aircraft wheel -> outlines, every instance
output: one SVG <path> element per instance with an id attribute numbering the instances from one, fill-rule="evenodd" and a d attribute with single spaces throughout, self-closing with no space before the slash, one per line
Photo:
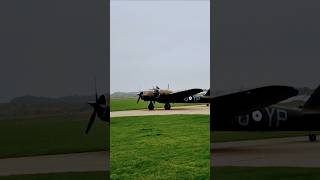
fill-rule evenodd
<path id="1" fill-rule="evenodd" d="M 148 106 L 149 111 L 150 110 L 154 110 L 154 106 L 152 102 L 150 102 Z"/>
<path id="2" fill-rule="evenodd" d="M 317 136 L 314 134 L 309 134 L 309 141 L 311 142 L 315 142 L 317 140 Z"/>
<path id="3" fill-rule="evenodd" d="M 166 103 L 164 107 L 166 111 L 167 110 L 170 110 L 171 108 L 171 107 L 170 103 Z"/>

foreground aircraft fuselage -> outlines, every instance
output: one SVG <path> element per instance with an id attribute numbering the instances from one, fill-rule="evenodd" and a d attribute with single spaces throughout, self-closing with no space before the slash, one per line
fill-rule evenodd
<path id="1" fill-rule="evenodd" d="M 320 90 L 318 87 L 303 107 L 292 108 L 284 106 L 278 105 L 272 105 L 264 107 L 248 109 L 247 111 L 244 111 L 232 113 L 228 112 L 227 109 L 217 109 L 219 110 L 212 109 L 210 129 L 213 131 L 219 130 L 222 131 L 310 131 L 309 140 L 313 141 L 317 140 L 315 134 L 312 134 L 311 131 L 320 131 Z"/>

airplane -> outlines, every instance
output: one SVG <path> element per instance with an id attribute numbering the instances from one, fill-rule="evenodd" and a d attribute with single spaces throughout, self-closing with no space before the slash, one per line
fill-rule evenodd
<path id="1" fill-rule="evenodd" d="M 286 86 L 267 86 L 259 88 L 253 89 L 225 95 L 221 96 L 215 97 L 210 96 L 210 90 L 208 90 L 206 94 L 201 96 L 196 95 L 204 90 L 200 89 L 191 89 L 174 93 L 168 90 L 160 90 L 159 86 L 150 91 L 145 91 L 138 93 L 139 97 L 137 103 L 142 99 L 146 101 L 150 101 L 149 109 L 154 109 L 153 103 L 156 101 L 161 103 L 165 103 L 166 109 L 170 109 L 170 103 L 208 103 L 212 104 L 211 107 L 217 110 L 222 110 L 229 113 L 228 115 L 236 115 L 242 112 L 247 112 L 254 108 L 263 108 L 272 105 L 289 98 L 297 95 L 299 93 L 294 88 Z M 97 116 L 103 121 L 110 122 L 109 111 L 110 113 L 110 107 L 104 95 L 101 95 L 98 99 L 97 89 L 95 89 L 95 101 L 89 101 L 88 104 L 92 106 L 94 110 L 89 120 L 86 131 L 87 135 L 91 128 Z"/>
<path id="2" fill-rule="evenodd" d="M 155 102 L 161 103 L 165 103 L 164 108 L 166 110 L 170 110 L 171 108 L 170 102 L 171 103 L 185 103 L 186 101 L 190 101 L 194 100 L 195 95 L 204 91 L 201 89 L 196 88 L 194 89 L 190 89 L 182 91 L 177 92 L 173 92 L 168 89 L 161 89 L 157 86 L 155 86 L 157 87 L 147 91 L 142 91 L 137 94 L 138 96 L 137 105 L 141 99 L 145 101 L 149 101 L 148 109 L 150 110 L 154 110 L 154 106 Z"/>
<path id="3" fill-rule="evenodd" d="M 252 107 L 263 107 L 274 104 L 291 97 L 297 95 L 297 90 L 291 87 L 285 86 L 267 86 L 249 90 L 216 97 L 210 96 L 210 89 L 203 95 L 197 95 L 204 91 L 201 89 L 191 89 L 174 93 L 169 90 L 162 90 L 158 86 L 148 91 L 142 91 L 137 94 L 139 96 L 137 102 L 141 99 L 145 101 L 150 101 L 148 108 L 150 110 L 154 110 L 154 104 L 156 101 L 160 103 L 165 103 L 165 109 L 168 110 L 171 108 L 170 103 L 201 103 L 212 104 L 216 107 L 226 109 L 230 112 L 231 108 L 232 109 L 237 112 L 242 112 L 244 107 L 246 111 Z M 237 104 L 234 101 L 243 103 L 241 104 Z"/>
<path id="4" fill-rule="evenodd" d="M 311 131 L 319 131 L 320 123 L 320 85 L 313 93 L 303 106 L 297 107 L 287 107 L 280 104 L 274 104 L 269 106 L 259 107 L 252 107 L 239 111 L 239 109 L 235 109 L 235 111 L 230 111 L 230 106 L 228 109 L 226 104 L 223 106 L 217 107 L 213 107 L 211 116 L 212 118 L 210 128 L 213 131 L 219 130 L 228 131 L 309 131 L 309 136 L 308 134 L 309 141 L 313 142 L 317 140 L 316 134 Z M 235 102 L 239 105 L 241 105 L 241 100 L 240 103 Z M 251 101 L 250 99 L 246 99 L 246 101 Z"/>

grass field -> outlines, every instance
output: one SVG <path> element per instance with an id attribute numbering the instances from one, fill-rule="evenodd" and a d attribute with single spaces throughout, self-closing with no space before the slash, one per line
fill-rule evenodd
<path id="1" fill-rule="evenodd" d="M 111 118 L 111 177 L 114 179 L 166 179 L 170 178 L 177 179 L 207 179 L 209 171 L 208 167 L 209 163 L 209 117 L 208 115 L 171 115 L 167 116 L 122 117 Z M 236 141 L 241 140 L 275 138 L 281 137 L 302 136 L 309 134 L 306 132 L 215 132 L 213 136 L 216 142 Z"/>
<path id="2" fill-rule="evenodd" d="M 258 180 L 256 179 L 263 180 L 299 180 L 319 180 L 320 178 L 320 168 L 305 168 L 271 167 L 253 167 L 255 168 L 249 167 L 216 167 L 211 171 L 213 172 L 212 179 L 217 180 Z"/>
<path id="3" fill-rule="evenodd" d="M 0 119 L 0 125 L 1 129 L 0 134 L 0 142 L 1 146 L 0 151 L 0 158 L 38 155 L 55 154 L 94 151 L 98 151 L 108 149 L 107 134 L 108 127 L 106 123 L 97 119 L 97 120 L 88 136 L 84 132 L 87 124 L 89 113 L 84 114 L 65 115 L 46 117 L 30 117 L 7 119 Z M 260 139 L 276 137 L 301 136 L 306 136 L 309 132 L 215 132 L 213 138 L 216 142 L 220 142 L 251 139 Z M 172 126 L 171 124 L 175 124 L 175 126 L 183 127 L 190 122 L 195 123 L 195 121 L 176 121 L 182 118 L 189 116 L 178 116 L 150 117 L 139 118 L 141 117 L 112 118 L 115 125 L 115 130 L 123 128 L 127 130 L 126 126 L 136 128 L 135 126 L 141 127 L 141 124 L 137 124 L 134 122 L 138 119 L 137 123 L 141 123 L 141 118 L 146 124 L 150 123 L 149 119 L 162 119 L 166 120 L 166 124 L 160 126 L 164 128 Z M 209 128 L 209 116 L 203 115 L 205 116 L 191 116 L 194 119 L 208 123 L 202 125 Z M 127 134 L 119 133 L 115 133 L 111 135 L 116 138 L 120 138 Z M 151 131 L 147 129 L 137 133 L 156 133 L 155 128 Z M 194 139 L 201 137 L 203 133 L 207 133 L 209 138 L 209 132 L 200 132 L 200 135 L 194 134 Z M 119 122 L 123 122 L 125 125 L 118 125 Z M 131 133 L 136 134 L 136 132 L 129 132 Z"/>
<path id="4" fill-rule="evenodd" d="M 209 140 L 209 116 L 204 115 L 175 115 L 171 116 L 155 116 L 133 117 L 111 118 L 111 178 L 114 179 L 209 179 L 210 170 Z"/>
<path id="5" fill-rule="evenodd" d="M 75 180 L 73 179 L 82 180 L 108 180 L 108 172 L 83 172 L 79 173 L 57 173 L 47 174 L 27 175 L 22 175 L 8 176 L 4 176 L 0 177 L 0 180 L 19 180 L 23 179 L 24 180 L 57 180 Z"/>
<path id="6" fill-rule="evenodd" d="M 142 100 L 137 104 L 137 99 L 133 98 L 126 98 L 122 99 L 110 99 L 110 111 L 119 111 L 130 110 L 143 109 L 147 109 L 148 105 L 149 102 L 146 102 Z M 171 104 L 172 107 L 178 106 L 197 105 L 194 103 L 178 103 L 174 104 Z M 158 108 L 163 108 L 164 106 L 164 104 L 155 102 L 155 107 Z"/>
<path id="7" fill-rule="evenodd" d="M 41 117 L 18 118 L 10 119 L 0 119 L 0 125 L 1 129 L 0 134 L 0 142 L 1 146 L 0 151 L 0 158 L 9 157 L 40 155 L 81 152 L 94 151 L 98 151 L 107 149 L 107 124 L 97 119 L 88 136 L 84 132 L 87 125 L 89 113 L 88 114 L 68 115 L 61 116 Z"/>

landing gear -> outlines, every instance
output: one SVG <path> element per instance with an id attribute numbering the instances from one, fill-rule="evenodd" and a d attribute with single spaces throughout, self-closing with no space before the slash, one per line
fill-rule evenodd
<path id="1" fill-rule="evenodd" d="M 166 103 L 164 106 L 165 110 L 170 110 L 171 108 L 171 107 L 170 103 Z"/>
<path id="2" fill-rule="evenodd" d="M 317 141 L 317 137 L 316 134 L 310 134 L 308 135 L 309 139 L 310 142 L 314 142 Z"/>
<path id="3" fill-rule="evenodd" d="M 150 110 L 154 110 L 154 104 L 152 102 L 151 100 L 148 106 L 149 111 Z"/>

